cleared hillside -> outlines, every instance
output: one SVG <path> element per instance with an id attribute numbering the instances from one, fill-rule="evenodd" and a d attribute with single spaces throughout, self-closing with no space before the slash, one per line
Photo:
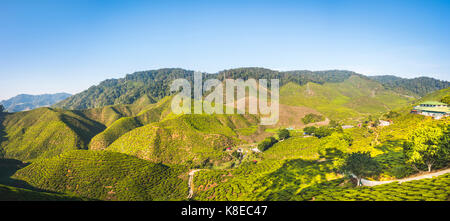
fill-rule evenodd
<path id="1" fill-rule="evenodd" d="M 353 76 L 348 79 L 340 83 L 328 83 L 322 84 L 308 83 L 302 86 L 294 83 L 289 83 L 280 88 L 280 103 L 288 105 L 309 107 L 314 109 L 328 117 L 335 120 L 356 119 L 372 114 L 380 114 L 392 109 L 410 104 L 414 99 L 386 89 L 379 83 L 357 76 Z"/>

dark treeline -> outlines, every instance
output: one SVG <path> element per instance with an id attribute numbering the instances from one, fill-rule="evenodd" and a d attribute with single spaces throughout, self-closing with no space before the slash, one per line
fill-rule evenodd
<path id="1" fill-rule="evenodd" d="M 57 107 L 68 109 L 85 109 L 117 104 L 131 104 L 146 93 L 155 102 L 170 94 L 170 85 L 173 80 L 180 78 L 187 79 L 191 84 L 193 81 L 193 71 L 186 70 L 178 68 L 172 68 L 137 72 L 132 74 L 128 74 L 125 78 L 117 79 L 109 79 L 102 82 L 98 85 L 94 86 L 55 105 Z M 261 68 L 238 68 L 236 69 L 225 70 L 215 74 L 204 74 L 203 80 L 214 78 L 221 80 L 228 78 L 236 79 L 238 78 L 246 80 L 250 78 L 259 79 L 280 79 L 280 86 L 289 82 L 293 82 L 302 85 L 311 82 L 322 84 L 329 82 L 342 82 L 354 75 L 364 78 L 368 77 L 349 71 L 338 70 L 320 71 L 292 71 L 282 72 Z M 450 82 L 441 81 L 430 78 L 408 79 L 385 77 L 373 77 L 373 79 L 390 88 L 403 88 L 412 94 L 421 96 L 432 91 L 448 87 Z"/>

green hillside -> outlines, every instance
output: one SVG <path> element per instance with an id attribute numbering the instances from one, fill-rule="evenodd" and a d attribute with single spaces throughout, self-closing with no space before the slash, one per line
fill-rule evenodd
<path id="1" fill-rule="evenodd" d="M 109 79 L 80 93 L 70 97 L 56 104 L 54 106 L 69 109 L 80 109 L 99 108 L 112 105 L 123 104 L 130 104 L 134 103 L 144 95 L 148 96 L 149 100 L 154 103 L 166 96 L 170 95 L 169 86 L 174 79 L 183 78 L 192 83 L 193 79 L 193 71 L 178 69 L 161 69 L 155 70 L 136 72 L 120 79 Z M 449 82 L 437 80 L 432 78 L 425 78 L 409 79 L 386 77 L 369 77 L 349 71 L 341 70 L 315 71 L 288 71 L 284 72 L 261 68 L 254 67 L 252 68 L 239 68 L 226 70 L 211 74 L 204 74 L 203 79 L 215 78 L 221 80 L 225 77 L 226 78 L 236 79 L 240 78 L 245 80 L 250 78 L 259 79 L 280 79 L 280 86 L 292 83 L 300 85 L 305 85 L 311 83 L 322 85 L 329 83 L 333 83 L 338 84 L 346 81 L 353 77 L 363 79 L 367 83 L 359 82 L 358 86 L 371 86 L 363 84 L 376 84 L 378 91 L 384 90 L 415 97 L 419 97 L 431 92 L 445 88 L 449 86 Z M 373 109 L 376 103 L 374 103 L 367 109 Z M 381 94 L 387 96 L 385 98 L 390 98 L 389 94 Z M 345 87 L 339 89 L 347 90 Z M 364 95 L 369 97 L 370 93 Z"/>
<path id="2" fill-rule="evenodd" d="M 248 156 L 239 167 L 229 170 L 206 170 L 198 172 L 194 181 L 195 185 L 194 199 L 201 200 L 311 200 L 313 196 L 304 193 L 310 190 L 331 192 L 326 189 L 333 184 L 346 189 L 343 193 L 360 191 L 338 172 L 336 164 L 342 155 L 358 151 L 369 151 L 380 166 L 380 173 L 368 179 L 381 180 L 401 179 L 417 172 L 406 164 L 402 148 L 403 142 L 416 127 L 434 126 L 435 127 L 449 123 L 449 119 L 434 120 L 423 116 L 404 113 L 393 121 L 393 125 L 385 127 L 371 128 L 354 128 L 345 130 L 341 132 L 335 132 L 331 135 L 323 138 L 307 137 L 297 134 L 292 137 L 277 143 L 262 153 L 247 152 Z M 427 181 L 421 184 L 423 189 L 429 188 L 437 192 L 427 197 L 425 192 L 420 192 L 419 196 L 411 198 L 398 198 L 398 200 L 444 200 L 443 196 L 438 189 L 443 189 L 443 184 L 435 185 Z M 374 196 L 375 198 L 352 198 L 361 200 L 373 200 L 388 199 L 388 194 L 386 198 Z M 370 194 L 369 190 L 364 190 L 366 194 Z M 348 194 L 346 200 L 352 199 Z M 314 196 L 317 200 L 319 196 Z M 449 165 L 440 165 L 444 167 Z"/>
<path id="3" fill-rule="evenodd" d="M 170 69 L 163 69 L 147 71 L 137 72 L 120 79 L 109 79 L 102 82 L 98 86 L 93 86 L 82 92 L 66 99 L 56 104 L 55 107 L 58 107 L 68 109 L 84 109 L 104 107 L 104 106 L 122 104 L 131 104 L 135 102 L 140 98 L 145 95 L 154 101 L 156 101 L 164 97 L 169 95 L 169 87 L 171 82 L 176 79 L 181 78 L 189 79 L 192 82 L 193 71 L 189 71 L 181 69 L 168 68 Z"/>
<path id="4" fill-rule="evenodd" d="M 414 99 L 386 89 L 380 84 L 371 80 L 357 76 L 353 76 L 348 79 L 339 83 L 328 83 L 322 84 L 308 83 L 302 86 L 293 83 L 289 83 L 280 88 L 280 103 L 289 105 L 309 107 L 315 109 L 329 118 L 334 120 L 357 119 L 372 114 L 378 115 L 392 109 L 410 104 Z"/>
<path id="5" fill-rule="evenodd" d="M 257 122 L 254 117 L 243 115 L 182 115 L 156 123 L 137 128 L 123 135 L 110 145 L 106 150 L 124 153 L 136 156 L 154 162 L 185 164 L 193 166 L 205 166 L 205 164 L 218 164 L 224 162 L 229 161 L 230 156 L 224 152 L 225 148 L 235 145 L 240 142 L 234 129 L 245 128 Z"/>
<path id="6" fill-rule="evenodd" d="M 107 128 L 104 131 L 93 137 L 89 145 L 90 149 L 100 150 L 106 148 L 122 135 L 138 127 L 151 123 L 160 121 L 163 117 L 170 113 L 170 97 L 167 97 L 162 99 L 162 100 L 155 104 L 150 104 L 144 107 L 140 107 L 139 110 L 142 109 L 138 115 L 131 117 L 123 117 L 113 123 Z M 133 104 L 132 107 L 136 108 L 135 106 L 143 104 Z"/>
<path id="7" fill-rule="evenodd" d="M 450 87 L 448 87 L 446 88 L 441 90 L 435 91 L 431 93 L 426 95 L 420 99 L 418 103 L 425 101 L 441 101 L 444 97 L 449 96 L 450 96 Z"/>
<path id="8" fill-rule="evenodd" d="M 46 158 L 58 155 L 68 150 L 81 149 L 86 149 L 91 138 L 105 128 L 102 124 L 79 115 L 74 112 L 49 108 L 40 108 L 30 111 L 5 114 L 4 119 L 1 123 L 3 130 L 4 136 L 1 141 L 1 146 L 3 150 L 5 158 L 12 158 L 27 161 L 34 160 L 40 158 Z"/>
<path id="9" fill-rule="evenodd" d="M 298 194 L 300 199 L 306 200 L 329 201 L 353 201 L 357 200 L 362 201 L 446 201 L 450 200 L 450 174 L 446 174 L 438 177 L 412 181 L 401 183 L 394 182 L 394 183 L 380 185 L 372 187 L 350 188 L 342 185 L 342 180 L 340 179 L 310 187 Z"/>
<path id="10" fill-rule="evenodd" d="M 435 91 L 450 87 L 450 82 L 427 77 L 420 77 L 411 79 L 407 79 L 389 75 L 385 75 L 383 76 L 371 76 L 370 78 L 380 82 L 387 88 L 398 92 L 420 97 L 424 96 L 434 91 Z"/>
<path id="11" fill-rule="evenodd" d="M 123 154 L 111 152 L 83 150 L 76 150 L 67 152 L 55 157 L 34 162 L 30 165 L 16 172 L 13 178 L 22 180 L 34 186 L 44 190 L 70 194 L 85 197 L 90 199 L 109 200 L 180 200 L 185 199 L 188 193 L 188 187 L 185 167 L 151 163 L 147 161 Z"/>

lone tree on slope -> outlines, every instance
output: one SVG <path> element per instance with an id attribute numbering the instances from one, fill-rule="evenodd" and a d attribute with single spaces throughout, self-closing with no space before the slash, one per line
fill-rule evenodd
<path id="1" fill-rule="evenodd" d="M 431 171 L 433 166 L 440 161 L 447 159 L 449 154 L 449 136 L 448 131 L 449 131 L 448 127 L 443 129 L 439 127 L 430 127 L 430 126 L 418 128 L 409 136 L 407 141 L 404 144 L 404 151 L 406 158 L 406 162 L 410 164 L 415 170 L 420 171 L 419 167 L 426 166 L 429 173 Z"/>
<path id="2" fill-rule="evenodd" d="M 379 166 L 377 162 L 370 156 L 370 152 L 354 152 L 349 155 L 344 161 L 342 167 L 341 165 L 341 170 L 345 171 L 352 174 L 356 177 L 358 186 L 361 186 L 361 179 L 368 176 L 375 175 L 379 172 Z"/>

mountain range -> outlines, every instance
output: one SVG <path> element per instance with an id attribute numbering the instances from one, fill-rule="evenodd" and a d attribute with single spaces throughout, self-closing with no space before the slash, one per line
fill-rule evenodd
<path id="1" fill-rule="evenodd" d="M 9 112 L 16 112 L 30 110 L 41 107 L 50 106 L 67 98 L 71 96 L 71 94 L 65 93 L 56 93 L 54 94 L 31 95 L 27 94 L 20 94 L 16 96 L 6 100 L 0 101 L 0 104 L 4 106 L 5 109 Z"/>

